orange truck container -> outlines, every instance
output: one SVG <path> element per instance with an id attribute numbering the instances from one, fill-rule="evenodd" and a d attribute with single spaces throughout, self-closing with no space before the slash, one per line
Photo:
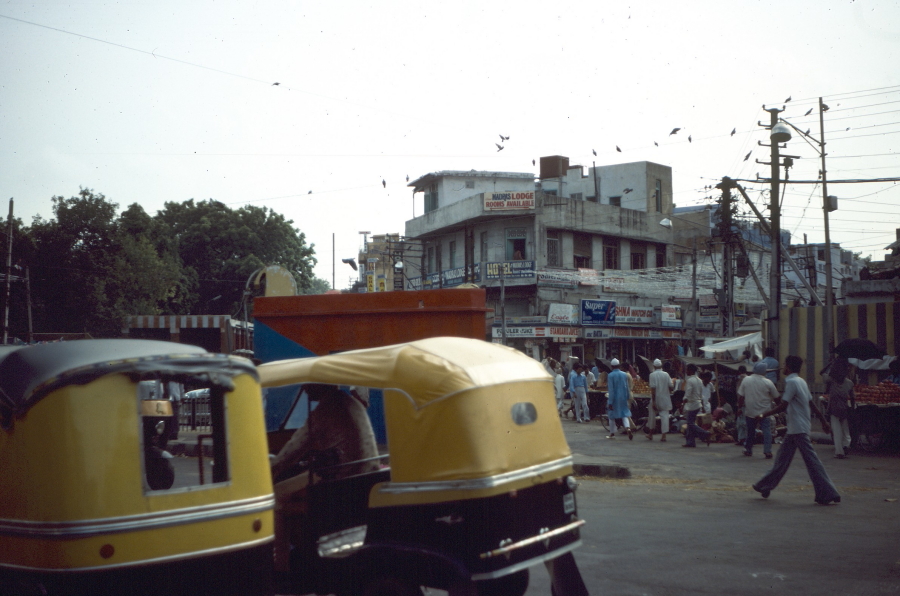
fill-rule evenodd
<path id="1" fill-rule="evenodd" d="M 265 362 L 291 358 L 307 357 L 364 348 L 383 346 L 437 336 L 450 336 L 486 339 L 490 333 L 484 288 L 455 288 L 417 291 L 401 291 L 358 294 L 330 294 L 299 296 L 255 297 L 253 304 L 255 356 Z M 266 419 L 270 431 L 283 419 L 292 395 L 271 392 L 267 394 Z M 378 393 L 372 392 L 369 412 L 379 441 L 383 442 L 383 404 Z"/>

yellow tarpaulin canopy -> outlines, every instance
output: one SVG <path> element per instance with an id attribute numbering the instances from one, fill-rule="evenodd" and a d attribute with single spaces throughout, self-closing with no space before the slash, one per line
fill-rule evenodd
<path id="1" fill-rule="evenodd" d="M 272 387 L 298 383 L 319 383 L 361 386 L 371 388 L 396 390 L 406 394 L 418 408 L 458 392 L 477 387 L 484 387 L 517 381 L 542 380 L 553 381 L 541 364 L 514 349 L 473 339 L 450 337 L 439 337 L 390 346 L 350 351 L 326 356 L 279 361 L 261 365 L 258 369 L 263 387 Z"/>

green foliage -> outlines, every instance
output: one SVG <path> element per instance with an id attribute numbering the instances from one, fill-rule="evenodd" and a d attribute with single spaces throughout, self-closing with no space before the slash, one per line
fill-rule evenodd
<path id="1" fill-rule="evenodd" d="M 267 265 L 279 264 L 291 271 L 302 289 L 320 288 L 311 271 L 315 261 L 313 247 L 306 245 L 305 237 L 282 216 L 266 208 L 246 207 L 234 210 L 216 201 L 169 203 L 155 216 L 148 215 L 140 205 L 134 203 L 117 216 L 118 205 L 90 189 L 81 189 L 76 198 L 53 197 L 53 219 L 35 218 L 29 228 L 14 219 L 14 260 L 19 266 L 13 275 L 24 275 L 24 267 L 30 267 L 32 308 L 35 332 L 87 332 L 96 337 L 118 337 L 128 316 L 138 314 L 235 314 L 239 308 L 246 281 L 254 271 Z M 24 284 L 16 284 L 11 301 L 11 333 L 23 337 L 27 329 Z"/>
<path id="2" fill-rule="evenodd" d="M 331 289 L 331 284 L 327 280 L 317 277 L 312 277 L 305 286 L 299 288 L 302 295 L 312 295 L 323 294 Z"/>

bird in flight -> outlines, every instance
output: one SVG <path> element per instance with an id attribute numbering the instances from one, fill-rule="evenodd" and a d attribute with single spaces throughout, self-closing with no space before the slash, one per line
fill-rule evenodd
<path id="1" fill-rule="evenodd" d="M 736 128 L 733 128 L 733 129 L 730 134 L 732 136 L 734 136 L 736 132 Z"/>
<path id="2" fill-rule="evenodd" d="M 813 108 L 810 108 L 804 115 L 804 116 L 808 116 L 813 110 Z"/>
<path id="3" fill-rule="evenodd" d="M 533 158 L 532 163 L 533 166 L 537 165 L 536 164 L 536 162 Z"/>
<path id="4" fill-rule="evenodd" d="M 783 102 L 786 103 L 787 103 L 791 101 L 791 96 L 790 96 Z"/>
<path id="5" fill-rule="evenodd" d="M 592 148 L 592 152 L 594 156 L 597 156 L 597 154 L 595 150 L 593 149 Z"/>
<path id="6" fill-rule="evenodd" d="M 309 189 L 308 194 L 312 194 L 312 191 L 310 190 Z"/>
<path id="7" fill-rule="evenodd" d="M 509 136 L 505 136 L 505 138 L 501 133 L 500 135 L 501 141 L 505 141 L 509 140 L 510 137 Z"/>
<path id="8" fill-rule="evenodd" d="M 386 180 L 383 179 L 382 182 L 384 188 L 386 188 Z"/>
<path id="9" fill-rule="evenodd" d="M 406 182 L 409 182 L 409 177 L 410 176 L 406 175 Z"/>
<path id="10" fill-rule="evenodd" d="M 659 146 L 657 142 L 655 141 L 654 140 L 654 145 L 658 147 Z"/>
<path id="11" fill-rule="evenodd" d="M 690 134 L 688 137 L 689 143 L 692 143 L 692 138 Z"/>
<path id="12" fill-rule="evenodd" d="M 617 153 L 618 152 L 622 152 L 622 150 L 618 147 L 620 146 L 616 146 Z"/>
<path id="13" fill-rule="evenodd" d="M 675 134 L 682 129 L 680 128 L 673 128 L 673 129 L 669 134 L 669 136 L 671 136 Z"/>
<path id="14" fill-rule="evenodd" d="M 752 149 L 745 157 L 743 160 L 743 161 L 747 161 L 752 153 Z"/>
<path id="15" fill-rule="evenodd" d="M 275 82 L 271 85 L 274 86 L 279 86 L 280 84 L 280 82 Z"/>
<path id="16" fill-rule="evenodd" d="M 498 149 L 497 150 L 498 152 L 504 149 L 504 147 L 502 145 L 495 143 Z"/>
<path id="17" fill-rule="evenodd" d="M 634 190 L 630 188 L 625 188 L 623 191 L 624 194 L 628 194 Z"/>

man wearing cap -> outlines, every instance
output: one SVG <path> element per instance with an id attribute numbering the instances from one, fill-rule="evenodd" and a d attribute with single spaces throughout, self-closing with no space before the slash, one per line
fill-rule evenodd
<path id="1" fill-rule="evenodd" d="M 652 441 L 657 411 L 660 417 L 661 433 L 661 442 L 666 442 L 669 429 L 669 417 L 672 406 L 671 393 L 674 383 L 669 374 L 662 370 L 662 361 L 658 359 L 653 361 L 654 370 L 649 376 L 648 381 L 651 392 L 651 398 L 649 402 L 649 415 L 646 427 L 648 439 Z"/>
<path id="2" fill-rule="evenodd" d="M 772 408 L 773 402 L 779 395 L 776 387 L 772 381 L 766 377 L 767 367 L 765 362 L 761 361 L 755 364 L 752 370 L 752 374 L 744 378 L 737 390 L 739 402 L 739 407 L 743 407 L 747 430 L 744 453 L 748 457 L 752 456 L 752 447 L 756 438 L 757 418 L 762 414 Z M 767 417 L 758 421 L 763 433 L 763 452 L 767 459 L 772 459 L 772 444 L 771 419 Z"/>
<path id="3" fill-rule="evenodd" d="M 607 407 L 610 433 L 606 438 L 614 440 L 616 433 L 616 419 L 622 419 L 630 441 L 634 438 L 630 425 L 630 419 L 631 413 L 628 405 L 631 395 L 628 375 L 619 368 L 620 364 L 619 360 L 614 358 L 611 362 L 612 370 L 607 377 L 608 395 Z"/>

